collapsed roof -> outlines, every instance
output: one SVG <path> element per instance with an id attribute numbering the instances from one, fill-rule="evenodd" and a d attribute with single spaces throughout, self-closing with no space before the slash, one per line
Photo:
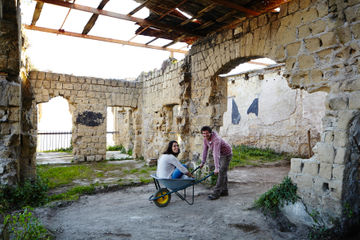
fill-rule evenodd
<path id="1" fill-rule="evenodd" d="M 276 13 L 275 9 L 284 3 L 289 2 L 289 0 L 135 0 L 139 5 L 134 9 L 126 14 L 105 10 L 104 7 L 110 2 L 119 0 L 99 0 L 98 8 L 77 4 L 75 0 L 34 0 L 37 1 L 32 20 L 30 25 L 24 25 L 28 29 L 67 35 L 105 41 L 116 42 L 122 44 L 172 51 L 173 52 L 185 52 L 185 50 L 168 48 L 176 43 L 183 42 L 191 45 L 198 39 L 219 31 L 232 28 L 244 20 L 264 13 L 271 12 Z M 66 31 L 66 29 L 46 28 L 35 26 L 39 18 L 44 4 L 50 4 L 71 9 L 92 13 L 92 15 L 83 29 L 81 33 L 71 32 Z M 129 40 L 112 39 L 100 36 L 94 36 L 88 34 L 95 25 L 99 15 L 115 18 L 124 21 L 128 21 L 135 22 L 138 26 L 133 36 L 129 36 Z M 149 9 L 150 15 L 144 19 L 132 16 L 144 8 Z M 151 40 L 145 43 L 139 43 L 132 41 L 138 35 L 152 37 Z M 150 44 L 159 39 L 172 40 L 164 46 L 157 46 Z"/>

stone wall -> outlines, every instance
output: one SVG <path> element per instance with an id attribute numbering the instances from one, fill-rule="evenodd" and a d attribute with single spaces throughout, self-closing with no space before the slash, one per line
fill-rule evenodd
<path id="1" fill-rule="evenodd" d="M 271 148 L 278 152 L 287 152 L 295 155 L 308 156 L 312 148 L 320 139 L 320 134 L 322 131 L 321 119 L 325 116 L 325 97 L 328 93 L 320 92 L 310 94 L 303 90 L 289 88 L 286 80 L 283 76 L 283 67 L 278 65 L 264 69 L 245 72 L 241 74 L 227 77 L 228 85 L 228 103 L 227 110 L 223 117 L 223 125 L 220 129 L 220 133 L 230 144 L 237 145 L 243 144 L 261 148 Z M 310 129 L 310 135 L 311 147 L 308 146 L 308 132 Z"/>
<path id="2" fill-rule="evenodd" d="M 20 170 L 19 166 L 20 146 L 20 135 L 21 131 L 20 122 L 20 115 L 21 103 L 20 98 L 21 84 L 21 80 L 19 75 L 20 71 L 20 45 L 21 47 L 19 26 L 18 22 L 17 1 L 13 0 L 5 1 L 1 0 L 0 3 L 0 84 L 0 184 L 15 184 L 18 180 Z"/>
<path id="3" fill-rule="evenodd" d="M 187 158 L 187 139 L 185 133 L 186 129 L 186 117 L 183 113 L 184 104 L 183 103 L 185 85 L 184 69 L 185 65 L 184 60 L 180 62 L 171 63 L 168 67 L 162 70 L 156 70 L 153 72 L 139 76 L 137 81 L 142 82 L 143 87 L 142 94 L 142 100 L 140 106 L 142 113 L 142 121 L 141 125 L 142 137 L 142 155 L 146 158 L 158 158 L 161 153 L 166 150 L 167 144 L 170 140 L 177 140 L 179 143 L 182 150 L 186 151 L 180 154 L 180 158 Z"/>
<path id="4" fill-rule="evenodd" d="M 349 218 L 345 213 L 345 207 L 353 212 L 355 216 L 359 216 L 359 188 L 352 188 L 359 173 L 355 168 L 359 161 L 349 157 L 353 148 L 350 142 L 349 130 L 350 124 L 359 113 L 360 104 L 359 64 L 360 46 L 359 48 L 360 0 L 344 1 L 333 0 L 301 1 L 295 0 L 281 6 L 279 13 L 270 13 L 249 19 L 241 23 L 234 29 L 210 36 L 197 42 L 192 47 L 189 54 L 191 65 L 191 96 L 192 106 L 189 111 L 191 144 L 191 151 L 195 153 L 201 152 L 201 142 L 199 130 L 202 125 L 210 125 L 217 129 L 221 126 L 222 113 L 221 98 L 214 97 L 214 92 L 220 92 L 217 79 L 218 74 L 226 73 L 239 64 L 258 57 L 267 57 L 279 62 L 285 63 L 284 75 L 287 79 L 290 87 L 304 89 L 309 92 L 322 91 L 328 92 L 325 105 L 326 111 L 323 121 L 323 127 L 324 131 L 321 135 L 321 140 L 313 150 L 316 154 L 310 159 L 296 159 L 292 161 L 290 176 L 299 187 L 299 193 L 310 209 L 317 209 L 328 224 L 331 224 L 331 219 L 340 218 L 342 223 L 358 218 Z"/>
<path id="5" fill-rule="evenodd" d="M 103 159 L 105 148 L 105 123 L 106 106 L 134 107 L 134 124 L 135 134 L 134 151 L 150 158 L 158 156 L 164 148 L 167 141 L 178 138 L 182 149 L 186 149 L 182 156 L 196 160 L 200 154 L 202 146 L 202 139 L 199 131 L 202 125 L 209 125 L 219 130 L 223 123 L 222 119 L 227 107 L 227 81 L 218 75 L 227 72 L 239 64 L 258 57 L 267 57 L 285 65 L 284 74 L 290 87 L 303 89 L 309 92 L 324 91 L 328 93 L 325 103 L 326 111 L 323 120 L 323 130 L 320 140 L 313 149 L 315 155 L 309 159 L 292 159 L 290 176 L 298 186 L 298 192 L 310 211 L 315 208 L 330 226 L 332 219 L 339 219 L 344 228 L 355 223 L 359 214 L 359 161 L 358 144 L 359 140 L 360 79 L 359 75 L 360 37 L 360 0 L 343 1 L 337 0 L 294 0 L 282 5 L 279 13 L 270 13 L 248 19 L 242 22 L 234 29 L 226 30 L 207 37 L 194 44 L 185 60 L 180 63 L 171 64 L 168 68 L 145 75 L 141 75 L 136 83 L 80 77 L 49 73 L 32 73 L 29 81 L 25 82 L 20 95 L 20 81 L 18 76 L 20 71 L 19 54 L 20 39 L 17 22 L 20 18 L 16 16 L 16 1 L 1 1 L 3 12 L 1 16 L 0 65 L 2 92 L 0 99 L 1 133 L 0 138 L 1 182 L 15 181 L 16 168 L 20 154 L 25 157 L 26 153 L 33 141 L 30 137 L 34 128 L 32 111 L 34 104 L 48 101 L 50 97 L 64 96 L 72 106 L 74 127 L 73 141 L 78 161 Z M 18 175 L 26 177 L 27 167 L 32 165 L 31 158 L 25 158 L 27 162 L 21 162 Z M 28 137 L 20 140 L 20 126 L 21 136 Z M 21 119 L 17 118 L 19 110 Z"/>
<path id="6" fill-rule="evenodd" d="M 86 77 L 79 77 L 70 75 L 32 71 L 29 76 L 29 90 L 33 95 L 33 103 L 36 104 L 47 102 L 54 97 L 61 96 L 68 100 L 73 121 L 72 139 L 74 159 L 76 161 L 99 161 L 106 159 L 106 123 L 107 107 L 129 107 L 136 108 L 138 103 L 138 99 L 140 95 L 138 83 L 120 80 L 115 80 Z M 34 110 L 33 114 L 35 117 L 36 113 Z"/>

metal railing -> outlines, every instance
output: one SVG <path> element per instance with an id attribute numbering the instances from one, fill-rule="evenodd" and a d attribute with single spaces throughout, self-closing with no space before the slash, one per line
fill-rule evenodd
<path id="1" fill-rule="evenodd" d="M 39 152 L 44 151 L 48 151 L 60 149 L 65 149 L 70 147 L 71 145 L 72 132 L 48 131 L 44 132 L 40 131 L 38 131 L 37 136 L 37 151 Z M 107 139 L 111 139 L 112 141 L 108 142 L 108 144 L 113 145 L 113 139 L 114 134 L 118 134 L 120 132 L 116 131 L 110 131 L 106 133 L 107 135 Z"/>
<path id="2" fill-rule="evenodd" d="M 72 132 L 63 132 L 51 131 L 43 132 L 39 131 L 37 134 L 37 151 L 48 151 L 60 149 L 65 149 L 70 147 L 71 146 L 71 142 Z"/>

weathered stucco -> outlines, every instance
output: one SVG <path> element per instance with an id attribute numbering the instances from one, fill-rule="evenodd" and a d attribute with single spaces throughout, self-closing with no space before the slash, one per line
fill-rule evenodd
<path id="1" fill-rule="evenodd" d="M 223 124 L 220 130 L 220 134 L 230 143 L 234 145 L 244 144 L 261 148 L 271 148 L 278 152 L 286 152 L 302 156 L 308 156 L 311 149 L 320 139 L 320 134 L 322 131 L 322 124 L 321 120 L 325 113 L 325 97 L 328 93 L 320 92 L 309 94 L 305 90 L 289 88 L 286 80 L 283 75 L 283 67 L 279 66 L 275 66 L 260 70 L 249 71 L 241 74 L 227 77 L 228 85 L 228 97 L 227 110 L 224 114 L 223 119 Z M 310 135 L 311 147 L 309 150 L 308 141 L 308 132 L 310 129 Z M 235 115 L 239 118 L 234 119 Z"/>

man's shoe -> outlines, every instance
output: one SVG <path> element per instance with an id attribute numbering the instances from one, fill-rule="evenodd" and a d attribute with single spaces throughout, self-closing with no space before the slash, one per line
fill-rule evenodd
<path id="1" fill-rule="evenodd" d="M 229 194 L 227 190 L 226 191 L 222 191 L 220 195 L 221 196 L 229 196 Z"/>
<path id="2" fill-rule="evenodd" d="M 220 196 L 212 194 L 210 194 L 209 196 L 208 194 L 208 199 L 211 200 L 215 200 L 220 198 Z"/>

